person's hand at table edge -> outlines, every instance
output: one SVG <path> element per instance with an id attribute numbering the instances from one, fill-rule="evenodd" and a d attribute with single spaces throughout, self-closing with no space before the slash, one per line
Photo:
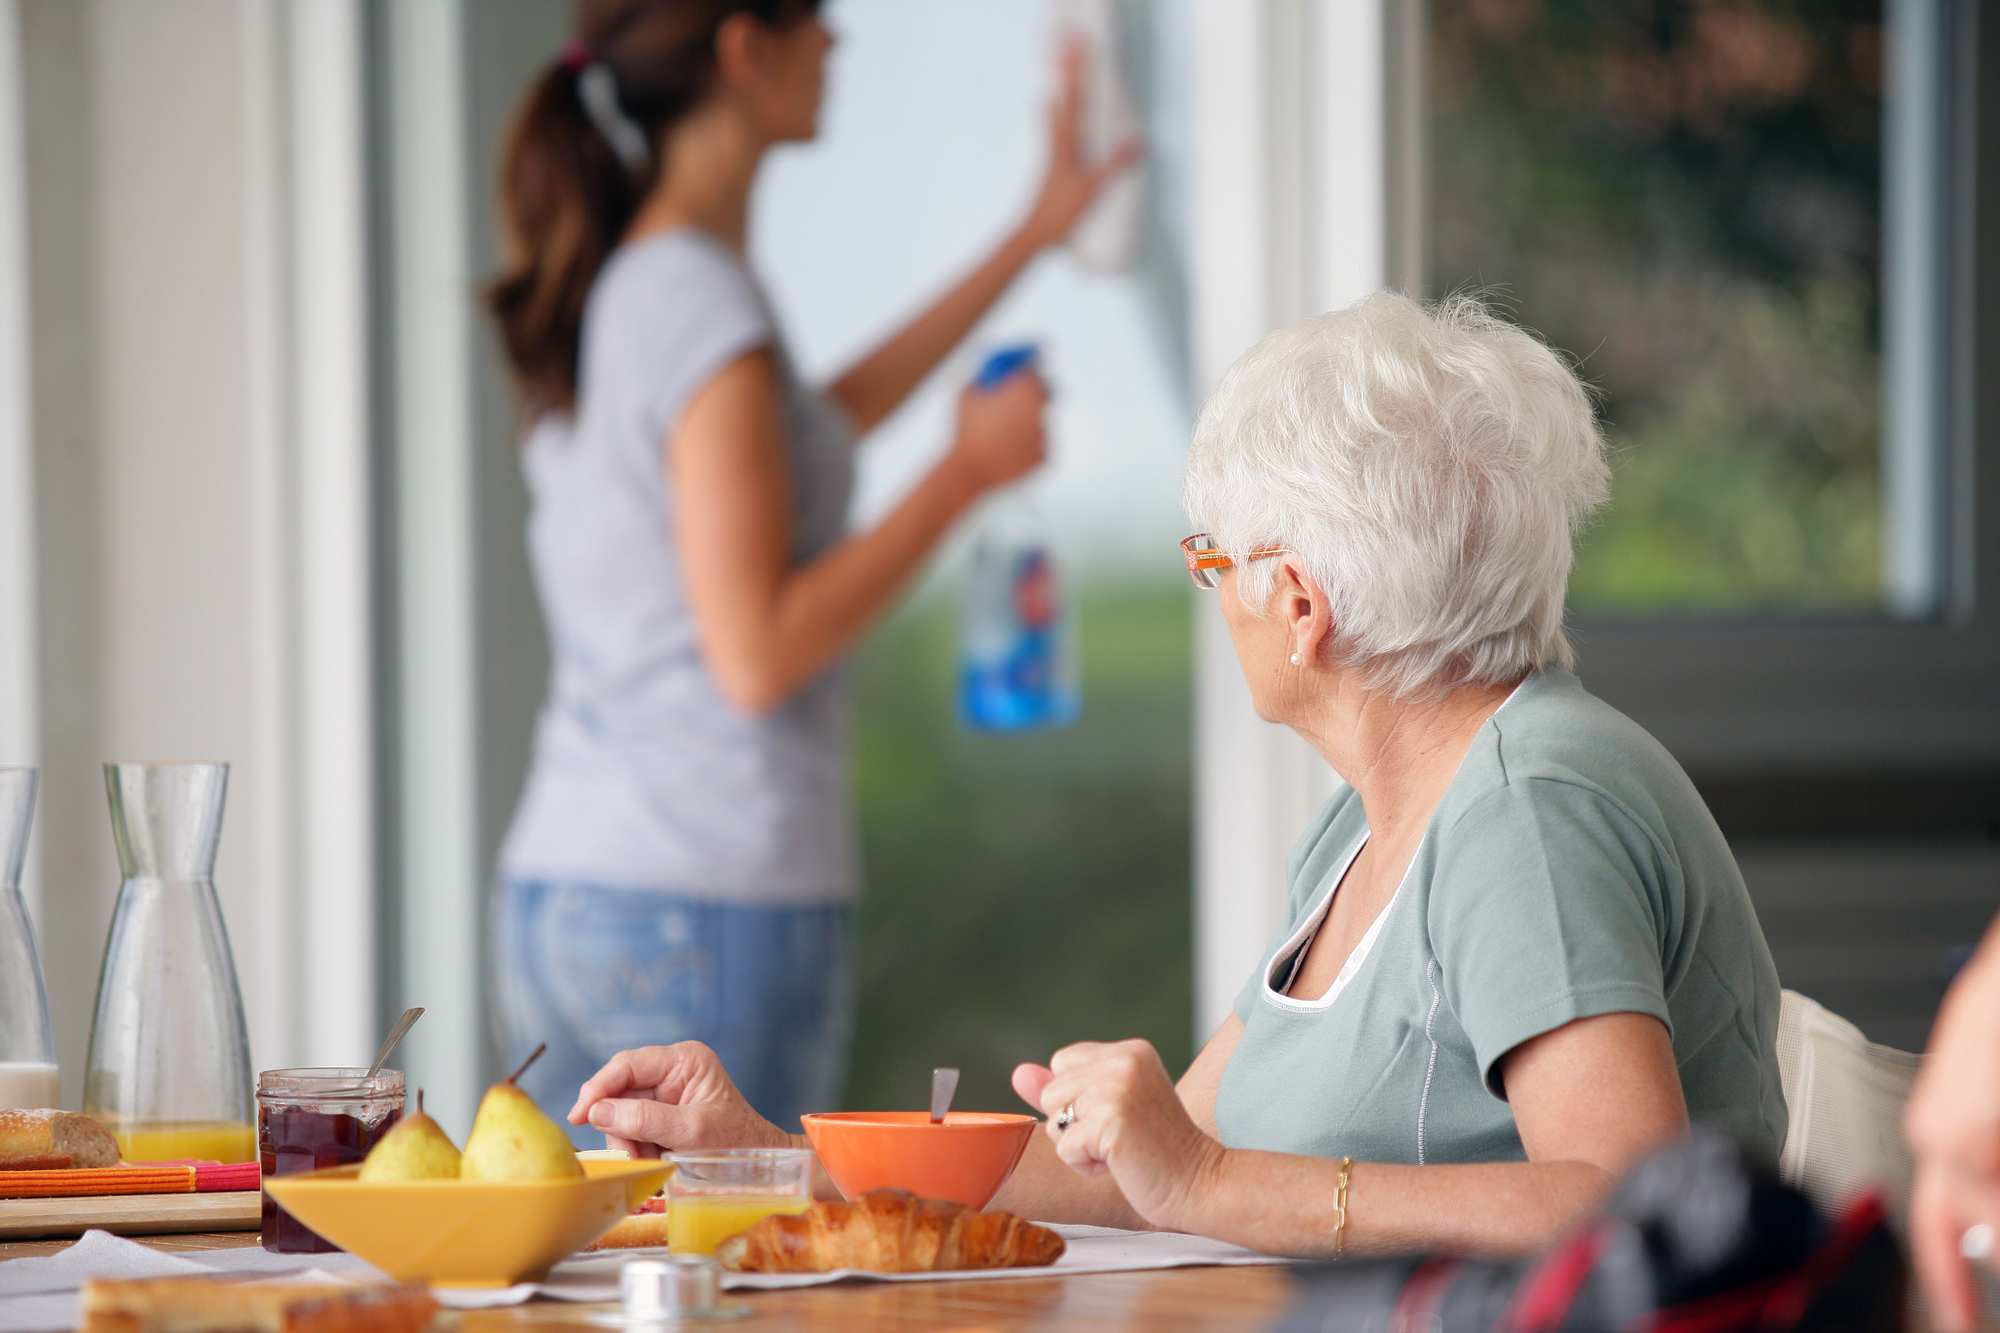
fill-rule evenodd
<path id="1" fill-rule="evenodd" d="M 664 1152 L 737 1147 L 803 1147 L 803 1136 L 792 1135 L 762 1117 L 741 1094 L 713 1050 L 697 1041 L 620 1051 L 582 1087 L 568 1118 L 573 1125 L 589 1124 L 605 1133 L 608 1147 L 625 1149 L 637 1157 L 657 1158 Z"/>

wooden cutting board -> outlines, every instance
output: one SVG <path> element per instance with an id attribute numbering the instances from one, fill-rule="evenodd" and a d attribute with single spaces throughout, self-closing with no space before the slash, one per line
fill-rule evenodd
<path id="1" fill-rule="evenodd" d="M 261 1190 L 219 1192 L 0 1200 L 0 1239 L 13 1240 L 78 1236 L 91 1229 L 138 1236 L 167 1233 L 245 1231 L 261 1228 Z"/>

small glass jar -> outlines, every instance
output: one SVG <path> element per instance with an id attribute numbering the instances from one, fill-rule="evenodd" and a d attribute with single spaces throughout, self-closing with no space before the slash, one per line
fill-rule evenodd
<path id="1" fill-rule="evenodd" d="M 262 1176 L 270 1178 L 360 1162 L 402 1116 L 406 1097 L 404 1075 L 400 1070 L 384 1069 L 369 1079 L 367 1069 L 333 1067 L 263 1071 L 255 1098 L 258 1106 L 258 1144 Z M 297 1221 L 266 1194 L 263 1199 L 262 1243 L 265 1250 L 282 1253 L 327 1253 L 341 1249 Z"/>

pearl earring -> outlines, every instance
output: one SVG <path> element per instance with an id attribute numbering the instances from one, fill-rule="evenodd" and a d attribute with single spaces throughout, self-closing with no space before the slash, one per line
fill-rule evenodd
<path id="1" fill-rule="evenodd" d="M 1302 661 L 1300 653 L 1295 652 L 1290 655 L 1290 663 L 1294 666 L 1300 666 Z"/>

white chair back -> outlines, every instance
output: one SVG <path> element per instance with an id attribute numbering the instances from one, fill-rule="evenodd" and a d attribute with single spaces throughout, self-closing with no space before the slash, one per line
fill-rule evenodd
<path id="1" fill-rule="evenodd" d="M 1906 1235 L 1913 1162 L 1901 1131 L 1902 1108 L 1921 1064 L 1921 1057 L 1868 1041 L 1856 1026 L 1803 995 L 1784 990 L 1776 1045 L 1783 1090 L 1789 1113 L 1789 1127 L 1779 1163 L 1781 1177 L 1810 1196 L 1823 1210 L 1836 1211 L 1861 1189 L 1875 1184 L 1885 1190 L 1898 1232 Z"/>

